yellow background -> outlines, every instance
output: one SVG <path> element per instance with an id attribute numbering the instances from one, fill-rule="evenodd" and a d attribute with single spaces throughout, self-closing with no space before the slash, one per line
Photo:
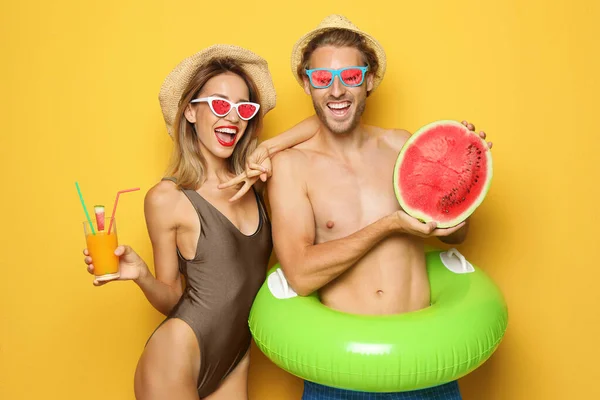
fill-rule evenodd
<path id="1" fill-rule="evenodd" d="M 120 241 L 132 245 L 151 263 L 151 253 L 143 216 L 143 195 L 162 175 L 171 147 L 156 98 L 164 76 L 183 58 L 217 41 L 248 47 L 268 59 L 278 94 L 278 107 L 266 118 L 265 137 L 270 137 L 312 113 L 312 106 L 291 75 L 288 61 L 293 43 L 329 13 L 342 13 L 381 41 L 388 54 L 388 71 L 382 85 L 369 100 L 365 120 L 369 123 L 415 131 L 421 125 L 440 118 L 467 119 L 486 131 L 493 142 L 495 176 L 489 196 L 474 216 L 470 236 L 460 250 L 489 273 L 502 289 L 509 305 L 509 327 L 500 348 L 484 366 L 460 381 L 465 399 L 600 399 L 599 304 L 597 253 L 600 198 L 596 153 L 599 145 L 597 122 L 600 89 L 598 48 L 600 7 L 594 0 L 518 0 L 390 1 L 386 2 L 302 0 L 284 7 L 281 1 L 72 1 L 4 1 L 0 14 L 1 60 L 0 65 L 0 156 L 2 221 L 0 235 L 0 399 L 133 399 L 132 376 L 145 341 L 162 318 L 131 281 L 94 288 L 82 260 L 84 217 L 73 182 L 79 181 L 88 206 L 102 202 L 110 209 L 118 189 L 139 186 L 141 191 L 122 196 L 117 213 Z M 250 381 L 251 399 L 300 399 L 301 381 L 274 367 L 254 347 Z"/>

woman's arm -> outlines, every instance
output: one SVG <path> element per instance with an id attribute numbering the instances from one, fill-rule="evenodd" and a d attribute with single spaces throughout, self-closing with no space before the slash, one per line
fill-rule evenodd
<path id="1" fill-rule="evenodd" d="M 233 178 L 227 182 L 220 184 L 218 188 L 223 189 L 237 185 L 243 182 L 245 183 L 234 196 L 229 201 L 235 201 L 240 198 L 249 190 L 252 185 L 256 185 L 258 190 L 262 192 L 262 186 L 272 175 L 271 157 L 282 151 L 295 146 L 310 139 L 317 133 L 319 126 L 318 116 L 314 115 L 305 119 L 286 131 L 262 142 L 257 147 L 248 157 L 246 163 L 246 171 Z"/>
<path id="2" fill-rule="evenodd" d="M 268 157 L 272 157 L 279 152 L 295 146 L 313 137 L 318 130 L 319 124 L 318 117 L 314 115 L 305 119 L 286 131 L 269 139 L 266 140 L 259 144 L 258 148 L 264 148 L 267 152 Z M 252 160 L 252 155 L 248 158 Z"/>
<path id="3" fill-rule="evenodd" d="M 178 265 L 176 237 L 177 232 L 176 213 L 176 205 L 180 198 L 180 193 L 172 182 L 162 181 L 151 189 L 145 197 L 145 214 L 147 227 L 153 249 L 155 272 L 155 278 L 146 266 L 141 271 L 139 276 L 135 281 L 144 293 L 151 304 L 160 312 L 167 315 L 180 299 L 183 289 Z"/>

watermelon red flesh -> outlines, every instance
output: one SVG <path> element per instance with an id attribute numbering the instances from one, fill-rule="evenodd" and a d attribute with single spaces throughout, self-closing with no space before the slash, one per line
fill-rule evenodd
<path id="1" fill-rule="evenodd" d="M 95 209 L 95 213 L 97 225 L 97 229 L 100 231 L 103 231 L 105 226 L 105 210 L 104 206 L 100 205 L 97 205 L 93 208 Z"/>
<path id="2" fill-rule="evenodd" d="M 475 211 L 487 193 L 492 177 L 491 153 L 485 141 L 457 121 L 438 121 L 421 128 L 411 136 L 400 152 L 394 172 L 394 184 L 396 195 L 401 206 L 408 214 L 425 222 L 436 221 L 439 227 L 452 227 L 463 221 Z"/>

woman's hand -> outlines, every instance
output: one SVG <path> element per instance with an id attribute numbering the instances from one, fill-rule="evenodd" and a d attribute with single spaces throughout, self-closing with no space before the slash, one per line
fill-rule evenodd
<path id="1" fill-rule="evenodd" d="M 94 278 L 93 286 L 101 286 L 109 282 L 119 280 L 137 280 L 142 277 L 146 276 L 149 271 L 147 266 L 141 257 L 129 246 L 125 245 L 121 245 L 115 249 L 115 253 L 119 258 L 119 270 L 120 276 L 114 279 L 105 281 L 99 281 Z M 89 253 L 88 249 L 84 249 L 83 253 L 85 256 L 84 261 L 87 265 L 87 271 L 94 276 L 94 269 L 93 260 Z"/>

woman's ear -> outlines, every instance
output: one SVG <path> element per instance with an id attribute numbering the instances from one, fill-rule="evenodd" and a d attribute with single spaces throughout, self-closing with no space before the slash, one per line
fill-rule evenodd
<path id="1" fill-rule="evenodd" d="M 188 104 L 185 109 L 184 114 L 187 121 L 193 124 L 196 122 L 196 109 L 190 104 Z"/>

